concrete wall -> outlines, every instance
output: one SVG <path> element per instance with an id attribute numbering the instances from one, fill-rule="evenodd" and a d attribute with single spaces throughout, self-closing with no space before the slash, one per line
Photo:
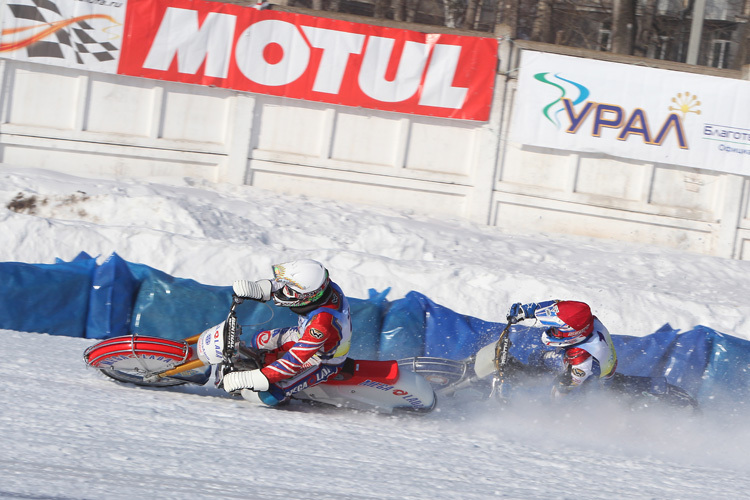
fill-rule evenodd
<path id="1" fill-rule="evenodd" d="M 723 257 L 750 260 L 750 177 L 672 165 L 637 161 L 600 154 L 580 153 L 519 145 L 504 141 L 498 160 L 498 174 L 494 192 L 491 224 L 503 227 L 531 226 L 537 231 L 566 233 L 644 243 Z M 533 50 L 596 58 L 626 64 L 646 64 L 653 67 L 732 78 L 742 78 L 741 72 L 729 71 L 539 44 L 521 42 L 507 56 L 509 69 L 515 68 L 524 51 Z M 507 85 L 509 97 L 505 101 L 508 116 L 512 111 L 517 80 L 509 78 Z M 503 130 L 505 138 L 509 125 L 506 120 Z"/>
<path id="2" fill-rule="evenodd" d="M 501 63 L 490 120 L 480 123 L 372 111 L 196 86 L 108 75 L 7 60 L 0 61 L 0 163 L 47 168 L 87 176 L 191 176 L 219 182 L 244 183 L 275 191 L 412 210 L 438 217 L 460 218 L 516 230 L 583 235 L 646 243 L 717 256 L 750 260 L 750 178 L 661 164 L 649 164 L 605 156 L 520 146 L 506 141 L 516 88 L 515 69 L 521 50 L 551 50 L 540 44 L 514 44 L 501 42 Z M 613 58 L 611 54 L 592 53 L 580 55 Z M 739 78 L 739 72 L 723 72 L 724 76 Z"/>

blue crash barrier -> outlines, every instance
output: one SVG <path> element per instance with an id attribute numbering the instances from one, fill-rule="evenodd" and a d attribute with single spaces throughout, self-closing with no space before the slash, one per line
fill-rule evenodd
<path id="1" fill-rule="evenodd" d="M 177 278 L 142 264 L 129 263 L 114 253 L 98 266 L 95 259 L 83 252 L 71 262 L 58 261 L 54 264 L 0 263 L 0 329 L 102 339 L 132 333 L 179 339 L 194 335 L 224 320 L 231 300 L 231 287 L 208 286 L 189 279 Z M 414 356 L 429 356 L 460 359 L 470 356 L 483 346 L 497 339 L 505 324 L 489 322 L 457 313 L 417 292 L 410 292 L 400 300 L 386 300 L 389 289 L 382 292 L 370 290 L 368 299 L 350 299 L 354 331 L 350 356 L 363 359 L 396 359 Z M 733 401 L 750 401 L 750 342 L 701 326 L 682 332 L 665 325 L 652 334 L 642 337 L 613 335 L 618 355 L 618 372 L 628 375 L 663 376 L 672 384 L 682 387 L 703 403 L 727 398 Z M 289 309 L 247 300 L 238 309 L 238 317 L 245 335 L 261 330 L 296 324 L 297 318 Z M 516 325 L 511 328 L 511 354 L 524 364 L 543 347 L 539 342 L 541 328 Z"/>
<path id="2" fill-rule="evenodd" d="M 84 335 L 90 338 L 106 338 L 129 334 L 132 310 L 135 296 L 139 284 L 132 274 L 126 262 L 116 254 L 112 254 L 102 265 L 96 267 L 93 273 L 91 289 L 89 293 L 89 311 Z"/>
<path id="3" fill-rule="evenodd" d="M 475 353 L 477 349 L 497 338 L 505 325 L 500 323 L 493 323 L 457 313 L 443 306 L 437 304 L 422 294 L 413 291 L 406 294 L 404 298 L 391 302 L 386 310 L 380 341 L 380 359 L 395 359 L 414 356 L 427 356 L 454 359 L 463 359 Z"/>
<path id="4" fill-rule="evenodd" d="M 11 262 L 0 263 L 0 328 L 19 331 L 40 332 L 64 336 L 83 337 L 86 329 L 89 295 L 92 283 L 92 277 L 97 261 L 83 252 L 71 262 L 58 262 L 54 264 L 31 264 Z"/>

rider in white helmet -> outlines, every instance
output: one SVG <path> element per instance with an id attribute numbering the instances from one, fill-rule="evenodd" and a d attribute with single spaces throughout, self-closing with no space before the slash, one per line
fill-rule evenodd
<path id="1" fill-rule="evenodd" d="M 317 261 L 305 259 L 273 265 L 274 280 L 240 280 L 233 282 L 233 291 L 237 296 L 265 302 L 271 300 L 280 306 L 288 307 L 299 316 L 297 326 L 262 331 L 256 334 L 248 346 L 265 354 L 265 363 L 261 369 L 231 372 L 223 376 L 222 385 L 227 392 L 241 391 L 245 399 L 258 400 L 270 406 L 275 406 L 296 392 L 325 381 L 340 371 L 349 351 L 352 331 L 349 304 L 340 287 L 331 281 L 327 269 Z"/>
<path id="2" fill-rule="evenodd" d="M 525 319 L 534 318 L 547 328 L 541 335 L 542 344 L 555 348 L 555 350 L 542 352 L 540 356 L 530 359 L 530 363 L 549 370 L 561 372 L 553 389 L 553 396 L 558 397 L 571 391 L 587 382 L 599 379 L 609 380 L 616 372 L 617 356 L 609 332 L 592 312 L 589 306 L 583 302 L 553 300 L 544 302 L 525 304 L 517 303 L 512 305 L 507 316 L 508 322 L 516 323 Z"/>

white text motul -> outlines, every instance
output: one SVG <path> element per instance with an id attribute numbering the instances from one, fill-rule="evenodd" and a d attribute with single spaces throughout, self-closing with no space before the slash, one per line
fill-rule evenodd
<path id="1" fill-rule="evenodd" d="M 248 26 L 239 36 L 233 52 L 237 66 L 247 80 L 266 86 L 283 86 L 294 82 L 308 70 L 312 48 L 323 50 L 315 78 L 312 91 L 338 95 L 351 54 L 364 54 L 356 81 L 362 92 L 372 99 L 383 102 L 401 102 L 413 97 L 421 88 L 419 105 L 454 109 L 461 109 L 468 89 L 452 85 L 463 46 L 406 41 L 394 80 L 386 80 L 386 72 L 395 43 L 395 39 L 301 25 L 304 38 L 295 24 L 279 20 L 262 20 Z M 209 77 L 226 78 L 229 70 L 237 16 L 222 13 L 210 12 L 199 27 L 197 11 L 171 7 L 166 10 L 143 67 L 147 69 L 166 71 L 176 56 L 179 73 L 195 74 L 205 61 L 204 74 Z M 277 44 L 284 53 L 278 61 L 270 62 L 264 57 L 264 52 L 270 44 Z"/>

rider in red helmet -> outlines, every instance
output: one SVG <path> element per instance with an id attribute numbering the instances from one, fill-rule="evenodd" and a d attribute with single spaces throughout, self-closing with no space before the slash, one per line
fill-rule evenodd
<path id="1" fill-rule="evenodd" d="M 525 304 L 517 303 L 512 305 L 507 316 L 508 322 L 513 323 L 533 318 L 546 327 L 541 337 L 542 343 L 555 349 L 545 351 L 529 362 L 541 367 L 561 372 L 553 389 L 553 396 L 558 397 L 593 380 L 606 380 L 611 378 L 616 370 L 617 358 L 615 349 L 608 331 L 585 302 L 553 300 L 543 302 Z"/>
<path id="2" fill-rule="evenodd" d="M 256 334 L 247 346 L 265 355 L 265 364 L 260 369 L 231 372 L 223 376 L 222 387 L 228 392 L 241 391 L 243 398 L 273 406 L 285 401 L 296 392 L 326 381 L 340 371 L 347 356 L 351 342 L 352 326 L 348 300 L 338 285 L 330 280 L 327 269 L 317 261 L 304 259 L 273 266 L 274 279 L 257 281 L 241 280 L 233 282 L 233 291 L 239 297 L 265 302 L 271 300 L 278 306 L 288 307 L 299 316 L 297 326 L 262 331 Z"/>

